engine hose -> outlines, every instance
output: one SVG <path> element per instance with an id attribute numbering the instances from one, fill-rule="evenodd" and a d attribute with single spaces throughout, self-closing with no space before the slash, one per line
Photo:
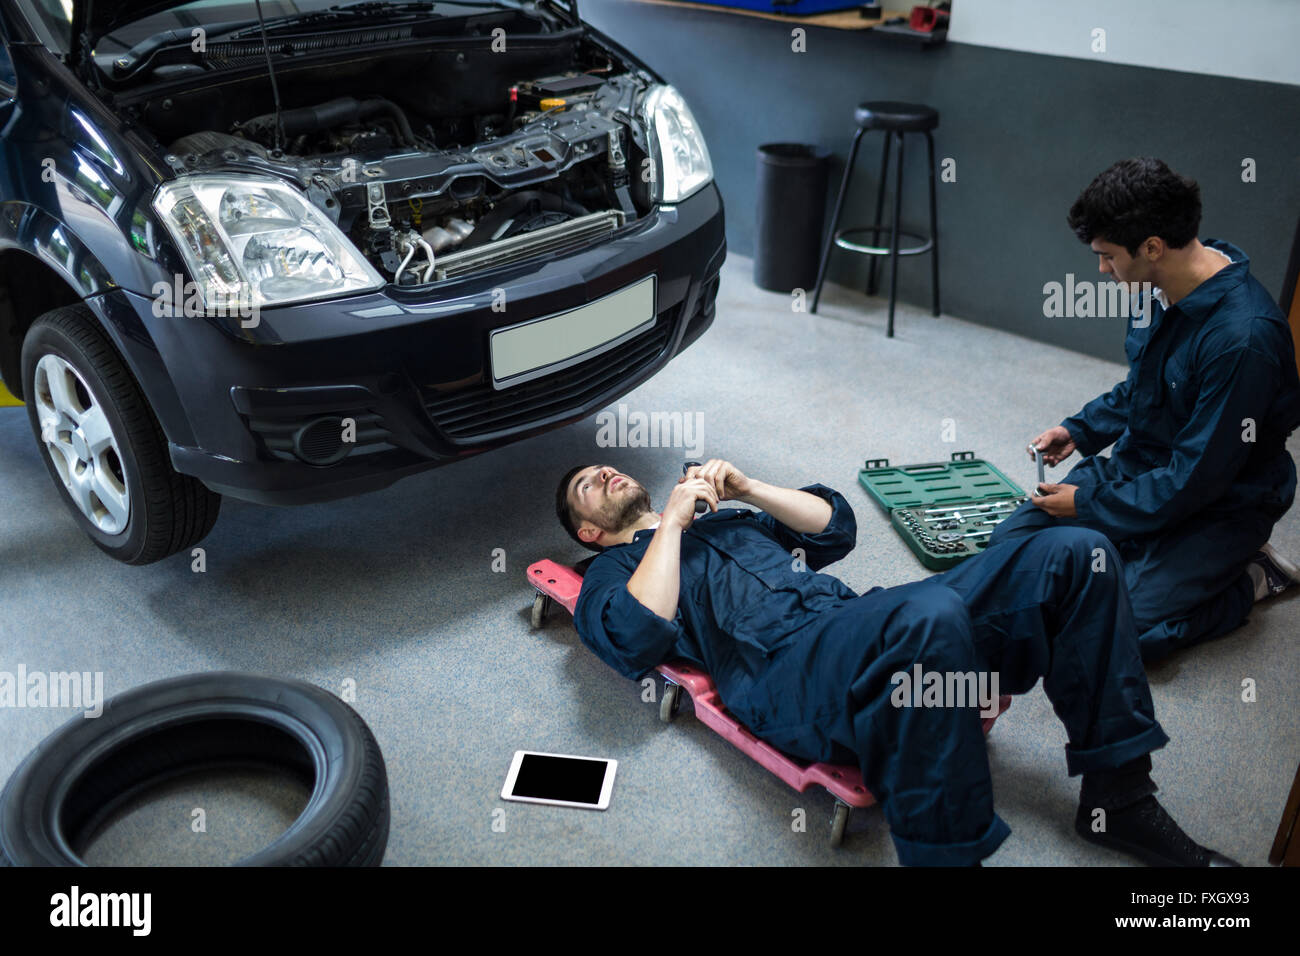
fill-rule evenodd
<path id="1" fill-rule="evenodd" d="M 414 243 L 406 242 L 410 249 L 394 274 L 393 285 L 400 285 L 401 276 L 414 256 L 416 251 L 416 247 Z"/>
<path id="2" fill-rule="evenodd" d="M 398 129 L 399 134 L 403 140 L 405 145 L 416 145 L 416 138 L 414 132 L 404 112 L 396 103 L 384 98 L 375 97 L 366 102 L 377 104 L 381 104 L 393 119 Z"/>
<path id="3" fill-rule="evenodd" d="M 434 275 L 435 257 L 434 251 L 430 244 L 422 237 L 415 240 L 422 249 L 427 253 L 428 259 L 428 265 L 422 276 L 422 281 L 426 283 L 432 281 Z"/>
<path id="4" fill-rule="evenodd" d="M 404 145 L 415 145 L 415 135 L 405 114 L 396 103 L 381 97 L 358 98 L 349 96 L 339 98 L 320 104 L 283 111 L 280 118 L 285 135 L 290 139 L 311 133 L 334 128 L 350 122 L 357 122 L 381 113 L 387 114 L 392 118 Z M 274 129 L 276 118 L 272 112 L 255 117 L 241 125 L 245 132 L 261 132 Z"/>

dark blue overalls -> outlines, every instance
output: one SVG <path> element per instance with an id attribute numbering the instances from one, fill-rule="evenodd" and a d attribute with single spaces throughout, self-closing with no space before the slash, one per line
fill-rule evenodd
<path id="1" fill-rule="evenodd" d="M 1132 325 L 1124 343 L 1131 366 L 1126 380 L 1063 422 L 1084 458 L 1060 482 L 1079 486 L 1075 496 L 1076 519 L 1055 519 L 1029 502 L 994 531 L 993 543 L 1023 532 L 1063 523 L 1102 531 L 1122 553 L 1143 658 L 1154 661 L 1177 649 L 1225 634 L 1244 623 L 1253 601 L 1253 585 L 1245 567 L 1294 500 L 1297 470 L 1285 446 L 1286 437 L 1300 424 L 1300 394 L 1293 342 L 1286 320 L 1263 286 L 1249 274 L 1249 261 L 1240 249 L 1223 241 L 1205 241 L 1234 260 L 1168 310 L 1154 301 L 1149 326 Z M 1112 442 L 1116 442 L 1110 458 L 1096 454 Z"/>
<path id="2" fill-rule="evenodd" d="M 820 484 L 802 489 L 830 501 L 834 512 L 824 532 L 797 534 L 764 513 L 734 507 L 702 516 L 682 535 L 679 610 L 673 622 L 658 616 L 638 602 L 625 587 L 655 533 L 648 529 L 598 555 L 588 569 L 575 609 L 575 624 L 583 643 L 624 676 L 636 680 L 667 659 L 688 658 L 711 674 L 728 709 L 764 740 L 806 761 L 859 762 L 866 786 L 881 803 L 903 865 L 968 865 L 991 854 L 1011 831 L 995 813 L 979 707 L 894 706 L 895 674 L 915 672 L 950 674 L 997 671 L 1000 693 L 1025 693 L 1040 679 L 1068 733 L 1066 760 L 1069 774 L 1119 766 L 1168 742 L 1154 714 L 1118 555 L 1104 536 L 1082 528 L 1056 528 L 1018 536 L 939 576 L 886 590 L 877 587 L 860 596 L 835 577 L 817 571 L 853 550 L 856 520 L 844 496 Z"/>

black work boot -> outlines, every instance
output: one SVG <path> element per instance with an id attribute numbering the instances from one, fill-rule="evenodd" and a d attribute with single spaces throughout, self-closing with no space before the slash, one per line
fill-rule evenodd
<path id="1" fill-rule="evenodd" d="M 1118 768 L 1084 773 L 1081 800 L 1075 823 L 1076 833 L 1090 842 L 1127 853 L 1152 866 L 1200 867 L 1209 866 L 1240 866 L 1236 861 L 1196 843 L 1179 826 L 1155 798 L 1156 786 L 1149 776 L 1150 757 L 1145 755 Z M 1096 831 L 1093 827 L 1094 817 L 1102 824 Z M 1104 817 L 1096 816 L 1096 810 L 1104 811 Z"/>
<path id="2" fill-rule="evenodd" d="M 1092 810 L 1081 805 L 1076 815 L 1075 828 L 1079 835 L 1090 842 L 1127 853 L 1152 866 L 1182 867 L 1235 866 L 1241 865 L 1224 855 L 1199 845 L 1185 833 L 1152 795 L 1147 795 L 1136 803 L 1120 809 L 1106 811 L 1104 831 L 1096 832 L 1092 829 Z"/>

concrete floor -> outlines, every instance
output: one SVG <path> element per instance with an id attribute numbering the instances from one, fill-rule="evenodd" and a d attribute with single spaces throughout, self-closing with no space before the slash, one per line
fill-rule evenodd
<path id="1" fill-rule="evenodd" d="M 821 790 L 795 794 L 687 715 L 664 727 L 636 684 L 617 676 L 582 646 L 565 614 L 532 633 L 524 568 L 539 557 L 581 558 L 553 519 L 554 482 L 569 465 L 607 460 L 647 483 L 659 507 L 687 455 L 679 448 L 602 448 L 594 419 L 351 500 L 293 509 L 269 509 L 227 500 L 207 548 L 207 573 L 193 574 L 188 555 L 139 569 L 117 565 L 83 539 L 49 481 L 21 409 L 2 408 L 0 426 L 0 669 L 104 671 L 107 695 L 153 680 L 199 670 L 234 669 L 301 678 L 335 690 L 355 680 L 356 705 L 385 751 L 393 804 L 389 864 L 896 864 L 879 808 L 854 814 L 845 847 L 830 851 L 824 836 L 833 801 Z M 623 401 L 630 411 L 701 413 L 704 455 L 723 457 L 762 479 L 792 487 L 818 480 L 844 491 L 859 516 L 858 548 L 832 570 L 858 591 L 918 579 L 926 574 L 854 479 L 864 457 L 928 462 L 970 448 L 1027 485 L 1034 479 L 1024 443 L 1124 377 L 1119 366 L 909 307 L 899 307 L 897 338 L 885 339 L 883 302 L 829 288 L 819 317 L 792 312 L 788 297 L 754 289 L 748 260 L 733 256 L 725 267 L 716 324 L 699 342 Z M 1263 865 L 1300 755 L 1300 690 L 1293 596 L 1265 605 L 1236 633 L 1152 669 L 1157 715 L 1173 741 L 1153 758 L 1162 801 L 1193 837 L 1248 864 Z M 96 863 L 223 862 L 257 850 L 294 816 L 305 794 L 271 775 L 226 774 L 175 782 L 117 819 L 87 854 Z M 1040 688 L 1016 701 L 989 738 L 996 806 L 1014 833 L 986 865 L 1108 866 L 1128 861 L 1081 842 L 1071 830 L 1079 783 L 1065 776 L 1063 730 Z M 498 796 L 513 751 L 520 748 L 613 757 L 621 761 L 611 808 L 597 813 L 504 802 Z M 4 708 L 0 713 L 0 780 L 71 712 Z M 1300 555 L 1300 519 L 1293 510 L 1274 531 L 1275 546 Z M 1258 684 L 1257 702 L 1240 699 L 1246 677 Z M 206 810 L 206 833 L 190 828 L 195 807 Z M 807 812 L 806 832 L 791 827 L 799 808 Z M 492 570 L 497 548 L 505 550 L 505 572 Z"/>

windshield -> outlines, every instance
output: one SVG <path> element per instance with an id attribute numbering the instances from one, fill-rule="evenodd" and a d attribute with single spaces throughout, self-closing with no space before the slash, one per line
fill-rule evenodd
<path id="1" fill-rule="evenodd" d="M 27 6 L 34 15 L 33 19 L 38 21 L 52 37 L 58 52 L 66 52 L 70 46 L 70 28 L 72 16 L 72 0 L 30 0 Z"/>
<path id="2" fill-rule="evenodd" d="M 167 30 L 189 31 L 193 28 L 257 23 L 257 9 L 253 0 L 195 0 L 119 24 L 96 41 L 95 56 L 111 56 L 129 49 L 144 39 Z M 402 13 L 404 7 L 418 8 L 418 4 L 358 2 L 340 2 L 336 0 L 262 0 L 262 13 L 269 25 L 278 20 L 334 10 L 381 16 L 388 12 Z M 27 5 L 52 35 L 61 53 L 70 49 L 73 0 L 28 0 Z M 444 0 L 433 7 L 434 15 L 462 15 L 477 9 L 490 9 L 494 7 L 533 7 L 533 0 Z M 98 21 L 115 16 L 101 14 L 101 10 L 112 10 L 115 5 L 107 0 L 101 0 L 95 6 L 94 20 Z"/>

